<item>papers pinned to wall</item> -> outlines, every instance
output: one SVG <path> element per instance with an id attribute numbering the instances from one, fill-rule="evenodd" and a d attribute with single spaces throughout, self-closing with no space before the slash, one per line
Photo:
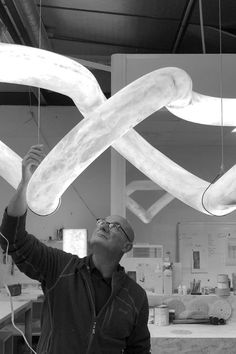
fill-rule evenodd
<path id="1" fill-rule="evenodd" d="M 233 236 L 229 233 L 227 237 L 226 236 L 225 245 L 225 262 L 227 266 L 236 266 L 236 236 Z"/>
<path id="2" fill-rule="evenodd" d="M 182 222 L 178 224 L 178 249 L 179 261 L 182 265 L 182 269 L 183 283 L 188 285 L 194 278 L 197 280 L 201 280 L 201 286 L 215 287 L 217 282 L 217 274 L 228 274 L 231 279 L 231 274 L 235 271 L 236 261 L 236 223 L 223 223 L 219 222 L 215 223 L 211 222 Z"/>

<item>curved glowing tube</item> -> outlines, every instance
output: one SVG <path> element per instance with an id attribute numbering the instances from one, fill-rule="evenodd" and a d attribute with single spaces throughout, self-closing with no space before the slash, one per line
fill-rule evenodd
<path id="1" fill-rule="evenodd" d="M 174 197 L 168 193 L 164 193 L 161 197 L 146 210 L 135 201 L 129 196 L 137 190 L 160 190 L 161 188 L 152 181 L 148 180 L 136 180 L 138 181 L 133 181 L 126 186 L 126 207 L 136 215 L 139 219 L 145 223 L 149 223 L 156 215 L 159 212 L 174 199 Z"/>
<path id="2" fill-rule="evenodd" d="M 192 91 L 192 99 L 190 103 L 184 107 L 176 107 L 173 105 L 167 105 L 166 108 L 172 113 L 182 119 L 195 123 L 209 125 L 221 125 L 221 99 L 214 97 L 203 95 Z M 236 105 L 236 100 L 231 98 L 223 98 L 224 126 L 235 126 L 236 124 L 234 114 L 231 113 L 235 111 Z"/>
<path id="3" fill-rule="evenodd" d="M 25 46 L 0 43 L 0 82 L 20 84 L 39 87 L 60 93 L 70 97 L 77 106 L 81 113 L 85 116 L 106 101 L 106 99 L 99 86 L 96 79 L 91 72 L 82 65 L 64 56 L 47 51 L 35 48 Z"/>
<path id="4" fill-rule="evenodd" d="M 134 126 L 153 113 L 171 101 L 178 99 L 184 101 L 189 100 L 187 83 L 191 83 L 188 76 L 181 70 L 170 68 L 169 69 L 159 70 L 146 75 L 127 86 L 100 106 L 70 131 L 51 151 L 37 169 L 32 177 L 28 187 L 28 199 L 30 208 L 40 214 L 53 212 L 59 201 L 60 196 L 66 189 L 88 165 L 116 140 L 126 133 Z M 179 76 L 181 80 L 180 85 L 183 87 L 178 91 L 172 82 L 178 80 Z M 175 76 L 173 80 L 172 72 Z"/>
<path id="5" fill-rule="evenodd" d="M 161 197 L 150 207 L 146 210 L 139 204 L 133 199 L 127 196 L 126 199 L 126 207 L 134 214 L 144 223 L 150 223 L 153 218 L 167 205 L 175 198 L 168 193 L 166 193 Z"/>
<path id="6" fill-rule="evenodd" d="M 0 141 L 0 176 L 2 177 L 11 185 L 16 189 L 18 186 L 21 180 L 22 172 L 22 160 L 20 156 L 18 155 L 4 143 Z"/>
<path id="7" fill-rule="evenodd" d="M 204 192 L 209 185 L 209 183 L 189 172 L 178 165 L 152 146 L 134 130 L 132 130 L 112 145 L 115 149 L 136 167 L 152 180 L 168 192 L 186 204 L 199 211 L 208 214 L 207 210 L 212 214 L 221 216 L 231 212 L 236 209 L 236 172 L 234 167 L 228 171 L 208 189 L 205 194 L 204 203 L 206 210 L 202 205 L 202 196 Z M 138 158 L 134 158 L 139 151 Z"/>
<path id="8" fill-rule="evenodd" d="M 47 156 L 35 172 L 28 186 L 27 197 L 29 207 L 38 214 L 45 215 L 52 213 L 56 209 L 60 197 L 77 176 L 108 147 L 111 145 L 133 164 L 164 189 L 187 204 L 200 211 L 207 213 L 200 203 L 202 195 L 209 183 L 193 175 L 176 164 L 151 146 L 136 132 L 132 128 L 151 114 L 164 106 L 180 117 L 186 119 L 191 113 L 190 121 L 197 123 L 215 125 L 221 125 L 219 112 L 210 116 L 207 108 L 214 109 L 215 104 L 220 104 L 220 98 L 214 98 L 198 94 L 192 91 L 191 79 L 184 71 L 177 68 L 165 68 L 154 71 L 133 82 L 110 98 L 106 100 L 96 80 L 88 70 L 76 62 L 65 57 L 46 51 L 28 47 L 5 44 L 0 44 L 0 82 L 17 83 L 46 88 L 67 95 L 72 98 L 78 108 L 86 118 L 71 130 L 54 148 Z M 236 201 L 235 168 L 234 167 L 206 191 L 204 200 L 207 210 L 219 216 L 235 210 Z M 236 99 L 223 99 L 224 106 L 231 107 L 224 112 L 224 125 L 235 125 L 230 113 L 230 109 L 236 110 Z M 19 167 L 17 167 L 8 172 L 14 174 Z M 9 175 L 4 175 L 6 179 L 11 183 Z M 202 113 L 200 118 L 198 108 Z"/>

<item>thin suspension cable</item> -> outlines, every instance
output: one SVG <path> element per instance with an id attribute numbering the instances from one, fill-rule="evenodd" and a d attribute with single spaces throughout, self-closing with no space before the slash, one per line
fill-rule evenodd
<path id="1" fill-rule="evenodd" d="M 40 142 L 40 131 L 41 129 L 40 124 L 41 112 L 40 108 L 41 104 L 40 95 L 41 92 L 39 87 L 38 90 L 38 115 L 37 119 L 38 135 L 38 145 Z M 42 7 L 41 0 L 40 0 L 39 7 L 39 28 L 38 39 L 39 49 L 41 48 L 42 30 Z M 85 206 L 89 211 L 94 218 L 97 219 L 97 217 L 89 207 L 87 203 L 85 201 L 83 197 L 82 197 L 74 186 L 72 186 L 72 187 L 78 196 L 82 201 Z M 30 98 L 30 107 L 31 105 L 31 96 Z M 49 148 L 49 144 L 47 144 L 48 146 Z M 45 141 L 47 140 L 45 139 L 44 139 Z M 31 112 L 31 109 L 30 110 Z"/>
<path id="2" fill-rule="evenodd" d="M 199 0 L 199 10 L 200 24 L 201 36 L 202 46 L 202 50 L 205 55 L 206 52 L 205 39 L 204 32 L 203 15 L 202 4 L 202 0 Z"/>
<path id="3" fill-rule="evenodd" d="M 223 125 L 224 121 L 223 114 L 223 86 L 222 82 L 223 74 L 222 52 L 222 25 L 221 6 L 221 0 L 219 0 L 219 37 L 220 61 L 220 98 L 221 98 L 220 102 L 221 112 L 221 161 L 220 172 L 223 173 L 224 173 L 224 138 Z"/>
<path id="4" fill-rule="evenodd" d="M 219 72 L 220 76 L 220 106 L 221 112 L 220 110 L 221 120 L 221 162 L 220 171 L 217 175 L 210 183 L 202 195 L 201 200 L 202 207 L 207 211 L 210 215 L 217 216 L 209 211 L 205 206 L 204 202 L 204 198 L 206 193 L 213 183 L 215 183 L 224 173 L 224 146 L 223 121 L 223 87 L 222 83 L 223 73 L 222 52 L 222 28 L 221 21 L 222 23 L 221 16 L 221 0 L 219 0 L 219 35 L 220 33 L 219 40 L 220 64 L 220 68 Z M 201 5 L 201 0 L 199 0 L 199 10 Z M 201 15 L 202 10 L 202 6 L 200 12 Z"/>
<path id="5" fill-rule="evenodd" d="M 37 120 L 38 124 L 37 139 L 38 145 L 40 142 L 40 132 L 41 114 L 41 90 L 39 86 L 38 89 L 38 109 Z M 41 48 L 42 30 L 42 7 L 41 0 L 40 0 L 39 7 L 39 24 L 38 39 L 38 43 L 39 49 Z"/>

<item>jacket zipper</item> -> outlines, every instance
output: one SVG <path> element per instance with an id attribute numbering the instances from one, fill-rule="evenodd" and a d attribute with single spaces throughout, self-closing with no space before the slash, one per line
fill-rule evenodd
<path id="1" fill-rule="evenodd" d="M 90 285 L 89 287 L 89 283 L 86 278 L 87 277 L 83 277 L 87 287 L 89 295 L 93 308 L 94 318 L 91 332 L 88 347 L 86 353 L 89 354 L 93 338 L 96 332 L 96 317 L 95 306 L 92 295 Z M 116 292 L 114 292 L 113 285 L 112 286 L 112 293 L 106 304 L 104 306 L 99 313 L 107 307 L 108 303 L 110 303 L 115 296 L 116 294 Z M 86 266 L 88 272 L 90 273 L 90 269 L 89 266 Z M 121 353 L 125 352 L 123 348 Z"/>
<path id="2" fill-rule="evenodd" d="M 96 326 L 96 321 L 93 322 L 92 334 L 94 335 L 95 334 Z"/>
<path id="3" fill-rule="evenodd" d="M 91 303 L 92 303 L 93 311 L 93 318 L 94 318 L 91 332 L 88 345 L 87 352 L 88 353 L 89 353 L 93 338 L 95 334 L 96 330 L 96 318 L 95 305 L 93 299 L 93 298 L 89 284 L 86 278 L 84 276 L 84 278 L 88 291 Z M 89 267 L 87 267 L 87 271 L 90 272 Z"/>
<path id="4" fill-rule="evenodd" d="M 92 330 L 90 336 L 89 342 L 87 350 L 87 353 L 91 352 L 90 351 L 91 346 L 93 339 L 94 336 L 96 331 L 96 321 L 93 322 Z"/>

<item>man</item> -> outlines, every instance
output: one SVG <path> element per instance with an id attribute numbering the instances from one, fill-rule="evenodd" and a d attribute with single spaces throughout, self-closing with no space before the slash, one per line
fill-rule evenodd
<path id="1" fill-rule="evenodd" d="M 124 270 L 119 264 L 122 255 L 131 249 L 134 238 L 134 233 L 129 223 L 123 217 L 114 215 L 98 220 L 90 241 L 93 254 L 82 259 L 74 255 L 46 246 L 25 230 L 25 225 L 27 208 L 26 193 L 27 186 L 32 174 L 44 157 L 42 145 L 36 145 L 31 148 L 22 161 L 22 179 L 14 196 L 10 202 L 5 212 L 0 232 L 9 240 L 9 253 L 20 270 L 30 277 L 37 280 L 41 283 L 45 298 L 43 306 L 41 321 L 41 334 L 37 350 L 37 354 L 79 354 L 92 353 L 96 354 L 141 353 L 150 353 L 150 337 L 147 325 L 148 315 L 148 303 L 145 291 L 125 274 Z M 6 241 L 0 237 L 1 247 L 6 250 Z"/>

